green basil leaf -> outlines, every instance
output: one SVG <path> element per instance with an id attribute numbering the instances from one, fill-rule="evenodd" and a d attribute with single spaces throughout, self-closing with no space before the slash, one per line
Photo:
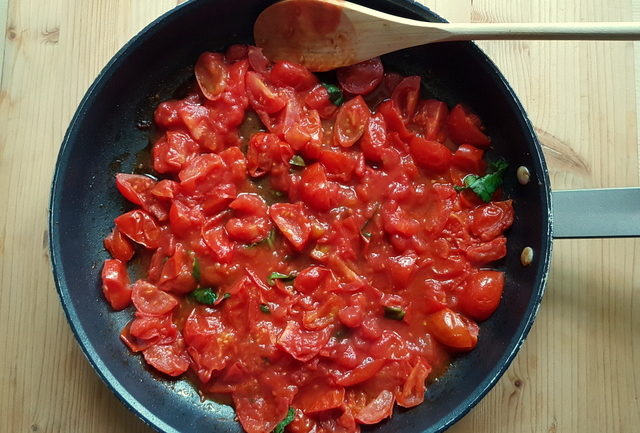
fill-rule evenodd
<path id="1" fill-rule="evenodd" d="M 260 304 L 259 307 L 261 311 L 262 312 L 266 314 L 270 314 L 270 307 L 266 304 Z"/>
<path id="2" fill-rule="evenodd" d="M 385 306 L 384 309 L 384 316 L 389 319 L 396 320 L 402 320 L 404 317 L 406 313 L 402 308 Z"/>
<path id="3" fill-rule="evenodd" d="M 213 305 L 218 297 L 217 293 L 211 288 L 198 288 L 191 293 L 192 296 L 198 303 L 206 305 Z"/>
<path id="4" fill-rule="evenodd" d="M 303 158 L 299 155 L 293 155 L 289 161 L 289 164 L 293 166 L 300 167 L 306 167 L 306 164 Z"/>
<path id="5" fill-rule="evenodd" d="M 285 281 L 291 281 L 295 279 L 296 275 L 295 273 L 287 274 L 283 274 L 279 272 L 272 272 L 267 278 L 267 282 L 270 286 L 275 284 L 274 280 L 279 279 Z"/>
<path id="6" fill-rule="evenodd" d="M 322 85 L 328 91 L 330 101 L 335 105 L 338 106 L 342 105 L 345 101 L 345 99 L 342 90 L 337 86 L 333 84 L 325 83 L 321 83 Z"/>
<path id="7" fill-rule="evenodd" d="M 295 415 L 295 409 L 292 407 L 290 407 L 284 419 L 277 424 L 273 431 L 273 433 L 284 433 L 284 431 L 285 427 L 291 423 L 294 419 Z"/>
<path id="8" fill-rule="evenodd" d="M 509 166 L 503 158 L 490 163 L 489 167 L 490 173 L 484 176 L 480 177 L 476 175 L 467 175 L 463 180 L 465 187 L 454 187 L 458 191 L 465 189 L 470 189 L 481 199 L 485 202 L 490 202 L 494 194 L 502 185 L 505 171 Z"/>

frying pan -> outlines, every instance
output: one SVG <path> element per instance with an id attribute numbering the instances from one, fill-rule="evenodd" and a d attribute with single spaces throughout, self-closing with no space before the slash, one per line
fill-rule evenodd
<path id="1" fill-rule="evenodd" d="M 192 75 L 191 66 L 203 50 L 220 50 L 233 43 L 251 43 L 252 24 L 256 16 L 273 0 L 191 0 L 154 21 L 116 54 L 87 92 L 69 126 L 56 165 L 50 205 L 50 248 L 55 281 L 67 318 L 84 353 L 98 374 L 123 403 L 156 430 L 167 432 L 241 432 L 231 407 L 200 399 L 194 387 L 182 380 L 169 380 L 153 374 L 138 357 L 131 354 L 118 338 L 119 331 L 130 319 L 130 311 L 113 312 L 101 296 L 99 272 L 102 261 L 107 258 L 101 240 L 111 230 L 113 219 L 125 210 L 127 205 L 114 188 L 114 172 L 132 172 L 139 162 L 138 153 L 149 145 L 149 131 L 141 127 L 152 118 L 156 104 L 171 97 Z M 506 286 L 502 302 L 495 314 L 481 326 L 481 337 L 475 350 L 456 359 L 448 372 L 428 388 L 424 404 L 409 410 L 395 410 L 393 418 L 373 428 L 377 432 L 440 432 L 459 419 L 487 393 L 508 367 L 530 329 L 545 288 L 552 246 L 551 192 L 545 161 L 529 120 L 511 88 L 492 62 L 472 43 L 447 43 L 413 48 L 383 57 L 384 64 L 405 74 L 422 75 L 426 93 L 449 103 L 466 102 L 482 117 L 493 140 L 495 152 L 511 162 L 503 189 L 514 202 L 516 217 L 508 236 L 508 254 L 495 266 L 506 272 Z M 596 191 L 562 193 L 553 198 L 566 214 L 566 219 L 556 221 L 560 236 L 638 235 L 640 202 L 637 188 L 602 196 L 590 203 Z M 436 21 L 443 20 L 424 7 L 408 0 L 362 0 L 370 7 L 408 18 Z M 588 206 L 591 223 L 605 217 L 607 228 L 577 222 L 583 216 L 577 205 Z M 529 168 L 531 180 L 525 186 L 517 182 L 515 172 L 520 165 Z M 519 257 L 525 246 L 533 249 L 533 262 L 523 267 Z M 610 211 L 621 196 L 627 205 L 626 215 Z M 606 215 L 598 217 L 594 206 L 604 203 L 599 209 Z"/>

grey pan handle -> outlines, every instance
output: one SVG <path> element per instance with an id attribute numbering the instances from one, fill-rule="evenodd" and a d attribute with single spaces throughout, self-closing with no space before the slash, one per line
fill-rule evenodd
<path id="1" fill-rule="evenodd" d="M 615 188 L 607 189 L 561 190 L 552 192 L 553 222 L 553 232 L 554 238 L 597 238 L 620 237 L 640 237 L 640 188 Z"/>

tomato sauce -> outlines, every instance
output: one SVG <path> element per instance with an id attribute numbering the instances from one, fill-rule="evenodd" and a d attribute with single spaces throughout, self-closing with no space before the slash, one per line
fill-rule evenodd
<path id="1" fill-rule="evenodd" d="M 235 45 L 223 53 L 202 53 L 195 66 L 195 82 L 185 99 L 161 102 L 153 118 L 160 133 L 151 150 L 154 176 L 117 173 L 116 188 L 136 208 L 117 217 L 113 230 L 103 241 L 113 258 L 106 260 L 102 271 L 103 293 L 116 311 L 133 304 L 132 321 L 122 330 L 121 339 L 134 352 L 141 352 L 147 363 L 166 376 L 192 375 L 202 393 L 232 402 L 242 427 L 249 433 L 269 432 L 284 427 L 291 432 L 358 432 L 361 424 L 375 424 L 390 416 L 395 404 L 408 408 L 422 403 L 427 384 L 444 371 L 454 355 L 474 348 L 481 333 L 477 322 L 487 319 L 498 306 L 504 285 L 504 275 L 487 267 L 507 253 L 504 233 L 514 221 L 511 201 L 501 200 L 497 169 L 488 166 L 483 153 L 491 144 L 478 117 L 462 105 L 450 108 L 440 100 L 420 98 L 420 77 L 405 77 L 385 72 L 379 58 L 337 72 L 337 84 L 322 83 L 301 65 L 285 62 L 270 63 L 257 48 Z M 139 256 L 145 278 L 130 282 L 127 268 Z"/>

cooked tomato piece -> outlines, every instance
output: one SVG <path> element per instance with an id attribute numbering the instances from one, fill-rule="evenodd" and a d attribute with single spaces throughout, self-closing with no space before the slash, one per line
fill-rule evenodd
<path id="1" fill-rule="evenodd" d="M 117 217 L 114 222 L 119 231 L 135 242 L 147 248 L 154 249 L 160 247 L 161 237 L 160 229 L 154 219 L 147 213 L 141 210 L 133 210 Z"/>
<path id="2" fill-rule="evenodd" d="M 199 85 L 200 89 L 205 97 L 210 100 L 216 100 L 221 96 L 227 87 L 228 77 L 228 72 L 223 54 L 206 52 L 201 54 L 196 63 L 194 69 L 195 76 Z"/>
<path id="3" fill-rule="evenodd" d="M 467 144 L 482 148 L 486 148 L 490 146 L 491 142 L 490 138 L 484 134 L 482 124 L 478 116 L 472 113 L 462 105 L 458 104 L 452 109 L 448 118 L 447 125 L 450 137 L 458 145 Z"/>
<path id="4" fill-rule="evenodd" d="M 365 158 L 374 162 L 381 162 L 383 155 L 382 151 L 387 144 L 387 129 L 385 120 L 382 114 L 379 113 L 370 117 L 366 128 L 360 141 L 360 147 Z"/>
<path id="5" fill-rule="evenodd" d="M 320 331 L 304 331 L 295 321 L 289 321 L 286 327 L 279 336 L 276 343 L 280 348 L 299 361 L 305 362 L 309 361 L 317 355 L 320 350 L 330 338 L 330 328 L 326 328 Z"/>
<path id="6" fill-rule="evenodd" d="M 451 162 L 454 166 L 468 173 L 480 175 L 484 173 L 486 169 L 486 164 L 484 161 L 484 151 L 473 146 L 465 144 L 459 146 L 457 150 L 454 153 Z"/>
<path id="7" fill-rule="evenodd" d="M 191 292 L 196 288 L 197 282 L 193 275 L 194 261 L 194 257 L 186 251 L 182 244 L 177 244 L 174 253 L 164 264 L 158 282 L 158 287 L 167 292 L 171 292 L 177 294 L 186 294 Z"/>
<path id="8" fill-rule="evenodd" d="M 349 147 L 354 145 L 360 138 L 363 134 L 368 123 L 371 113 L 364 100 L 361 95 L 343 104 L 339 109 L 336 118 L 334 129 L 334 144 L 344 147 Z"/>
<path id="9" fill-rule="evenodd" d="M 131 289 L 129 286 L 129 277 L 127 271 L 123 262 L 117 259 L 109 259 L 104 262 L 102 270 L 102 290 L 105 297 L 114 310 L 120 310 L 126 308 L 131 302 Z"/>
<path id="10" fill-rule="evenodd" d="M 222 263 L 229 263 L 233 257 L 235 247 L 235 243 L 230 239 L 228 234 L 224 227 L 218 225 L 215 223 L 206 225 L 202 229 L 202 236 L 206 244 L 214 254 L 215 258 Z"/>
<path id="11" fill-rule="evenodd" d="M 290 86 L 299 91 L 303 90 L 307 90 L 313 87 L 318 83 L 318 79 L 306 68 L 298 64 L 286 61 L 278 61 L 273 66 L 269 74 L 269 78 L 272 83 L 278 86 Z"/>
<path id="12" fill-rule="evenodd" d="M 385 359 L 374 359 L 368 356 L 360 365 L 347 373 L 343 376 L 337 379 L 336 383 L 343 386 L 352 386 L 366 381 L 375 376 L 385 363 Z"/>
<path id="13" fill-rule="evenodd" d="M 442 172 L 449 168 L 452 157 L 451 151 L 441 143 L 436 141 L 432 141 L 416 136 L 410 140 L 410 148 L 411 154 L 415 162 L 422 167 L 438 172 Z"/>
<path id="14" fill-rule="evenodd" d="M 461 350 L 469 350 L 475 347 L 477 343 L 479 328 L 477 324 L 463 315 L 448 308 L 445 308 L 427 316 L 426 319 L 429 332 L 441 343 L 453 348 Z"/>
<path id="15" fill-rule="evenodd" d="M 321 118 L 328 119 L 332 117 L 338 109 L 338 107 L 330 101 L 328 90 L 322 85 L 318 85 L 311 89 L 304 98 L 304 102 L 307 107 L 311 109 L 317 110 Z"/>
<path id="16" fill-rule="evenodd" d="M 154 143 L 152 150 L 153 167 L 156 172 L 161 173 L 178 173 L 186 163 L 197 154 L 201 147 L 186 133 L 180 130 L 169 130 L 159 140 Z"/>
<path id="17" fill-rule="evenodd" d="M 395 399 L 395 398 L 392 392 L 388 390 L 382 390 L 377 396 L 364 407 L 356 413 L 355 418 L 357 421 L 363 424 L 375 424 L 391 416 Z"/>
<path id="18" fill-rule="evenodd" d="M 421 80 L 419 76 L 410 76 L 403 79 L 394 89 L 391 98 L 397 108 L 405 123 L 412 119 L 416 109 L 420 94 L 420 88 Z"/>
<path id="19" fill-rule="evenodd" d="M 301 184 L 301 196 L 303 201 L 311 208 L 320 211 L 326 211 L 332 208 L 336 200 L 337 184 L 327 180 L 326 172 L 324 168 L 321 164 L 316 163 L 305 168 L 302 175 Z"/>
<path id="20" fill-rule="evenodd" d="M 188 370 L 190 363 L 190 359 L 186 352 L 184 342 L 182 337 L 177 337 L 172 343 L 166 344 L 156 344 L 144 350 L 143 355 L 146 362 L 157 370 L 170 376 L 179 376 Z"/>
<path id="21" fill-rule="evenodd" d="M 466 257 L 473 263 L 479 266 L 482 266 L 500 259 L 506 256 L 507 251 L 506 244 L 506 239 L 504 236 L 500 236 L 488 242 L 483 242 L 467 247 L 465 250 Z"/>
<path id="22" fill-rule="evenodd" d="M 340 407 L 343 403 L 346 390 L 342 387 L 329 386 L 325 381 L 314 381 L 301 389 L 297 395 L 294 401 L 295 406 L 299 408 L 307 414 L 321 412 Z"/>
<path id="23" fill-rule="evenodd" d="M 104 242 L 105 247 L 112 257 L 126 263 L 133 257 L 135 251 L 129 240 L 119 231 L 117 227 L 114 227 L 111 233 L 105 237 Z"/>
<path id="24" fill-rule="evenodd" d="M 270 172 L 275 166 L 282 165 L 288 165 L 290 160 L 294 154 L 289 144 L 281 140 L 276 134 L 268 133 L 258 133 L 253 135 L 249 142 L 249 146 L 247 152 L 247 167 L 249 174 L 253 177 L 258 177 Z"/>
<path id="25" fill-rule="evenodd" d="M 425 382 L 428 376 L 431 371 L 431 367 L 422 360 L 418 360 L 413 367 L 400 392 L 396 394 L 396 398 L 399 405 L 405 407 L 413 407 L 421 404 L 424 400 L 426 385 L 425 387 Z"/>
<path id="26" fill-rule="evenodd" d="M 132 301 L 137 310 L 143 313 L 160 316 L 166 314 L 178 306 L 178 300 L 173 296 L 158 289 L 158 287 L 144 280 L 137 280 L 132 287 Z"/>
<path id="27" fill-rule="evenodd" d="M 305 246 L 311 233 L 311 224 L 307 216 L 304 207 L 301 203 L 294 204 L 276 203 L 269 208 L 269 213 L 274 223 L 296 250 L 301 251 Z"/>
<path id="28" fill-rule="evenodd" d="M 355 95 L 364 95 L 371 92 L 381 83 L 384 73 L 384 69 L 381 61 L 379 57 L 374 58 L 351 66 L 337 69 L 337 77 L 341 87 L 346 91 Z"/>
<path id="29" fill-rule="evenodd" d="M 465 290 L 461 295 L 458 305 L 464 313 L 477 320 L 485 320 L 491 316 L 498 306 L 504 289 L 504 275 L 502 272 L 489 270 L 481 270 L 467 277 L 467 284 Z"/>
<path id="30" fill-rule="evenodd" d="M 263 76 L 256 72 L 250 71 L 246 73 L 246 85 L 252 107 L 256 110 L 264 111 L 269 114 L 274 113 L 284 108 L 287 102 L 286 97 L 281 94 L 267 83 Z"/>
<path id="31" fill-rule="evenodd" d="M 388 129 L 388 130 L 393 131 L 398 133 L 400 138 L 404 140 L 413 136 L 413 133 L 407 129 L 405 122 L 396 104 L 393 100 L 388 100 L 381 103 L 378 107 L 378 112 L 383 116 Z"/>
<path id="32" fill-rule="evenodd" d="M 444 102 L 434 99 L 428 99 L 419 101 L 412 119 L 413 124 L 419 126 L 421 132 L 426 139 L 438 141 L 442 143 L 446 140 L 446 123 L 449 111 L 447 106 Z"/>
<path id="33" fill-rule="evenodd" d="M 247 58 L 249 47 L 243 44 L 233 44 L 227 48 L 225 55 L 226 60 L 229 62 L 233 62 Z"/>
<path id="34" fill-rule="evenodd" d="M 472 222 L 470 227 L 473 234 L 478 237 L 483 241 L 489 241 L 496 238 L 512 225 L 514 217 L 514 213 L 511 200 L 500 202 L 494 202 L 482 205 L 474 209 L 472 213 Z"/>

